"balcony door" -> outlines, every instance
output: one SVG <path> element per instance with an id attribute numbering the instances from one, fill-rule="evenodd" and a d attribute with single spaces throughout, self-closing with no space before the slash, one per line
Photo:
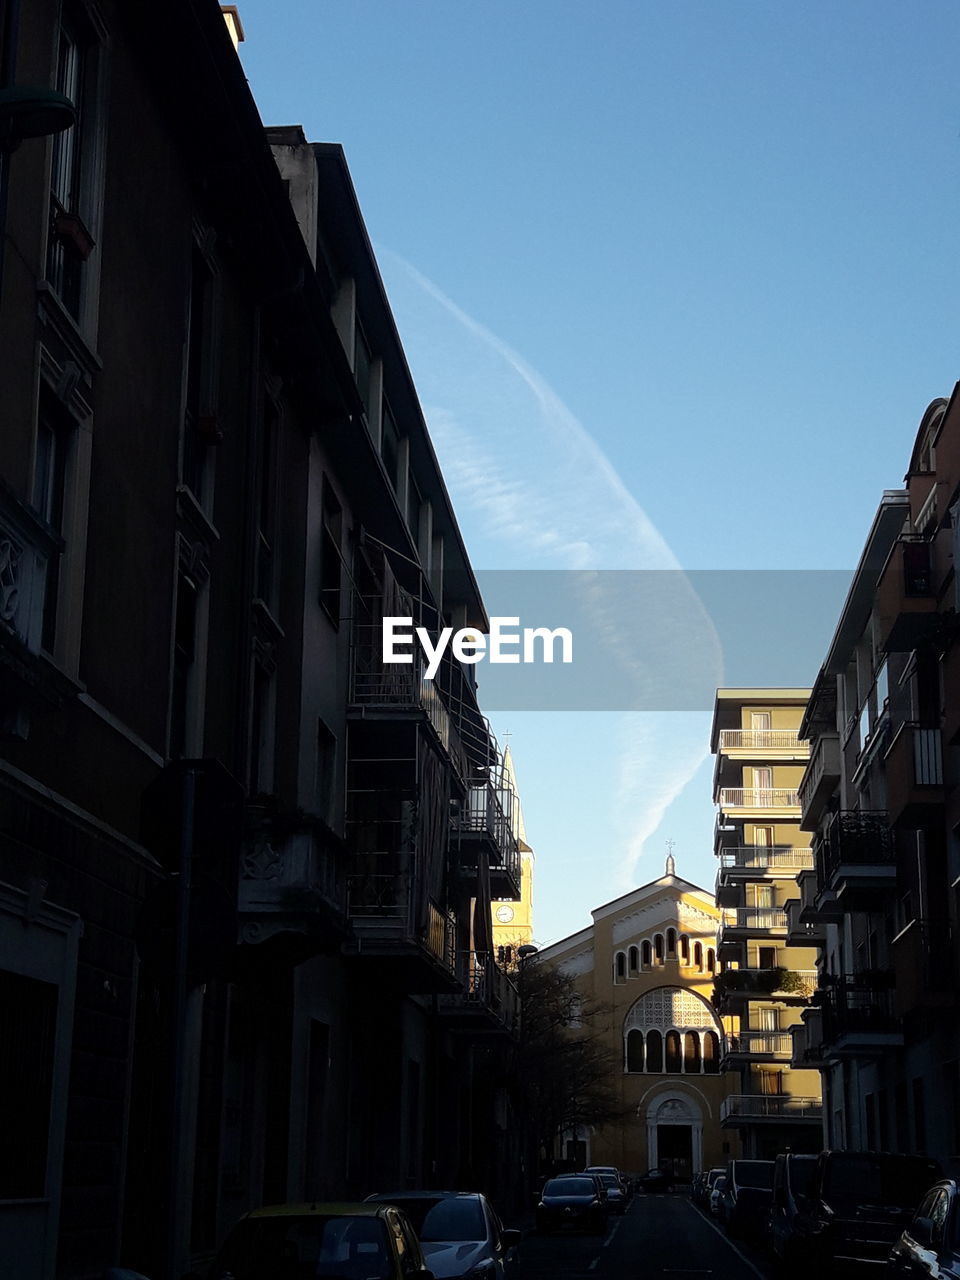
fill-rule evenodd
<path id="1" fill-rule="evenodd" d="M 752 768 L 753 777 L 754 805 L 767 807 L 774 805 L 773 782 L 773 771 L 770 766 Z"/>
<path id="2" fill-rule="evenodd" d="M 750 713 L 750 733 L 749 746 L 757 748 L 769 745 L 769 733 L 772 727 L 771 715 L 770 711 L 755 711 Z"/>

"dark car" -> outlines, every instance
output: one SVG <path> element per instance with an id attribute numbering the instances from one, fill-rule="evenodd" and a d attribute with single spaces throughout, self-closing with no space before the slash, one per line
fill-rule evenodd
<path id="1" fill-rule="evenodd" d="M 250 1212 L 231 1229 L 208 1275 L 210 1280 L 299 1280 L 307 1275 L 318 1280 L 405 1280 L 412 1275 L 417 1280 L 434 1280 L 434 1273 L 427 1268 L 416 1233 L 406 1216 L 392 1204 L 317 1203 L 273 1206 Z"/>
<path id="2" fill-rule="evenodd" d="M 368 1196 L 366 1202 L 391 1203 L 403 1210 L 417 1234 L 427 1263 L 438 1280 L 466 1277 L 483 1276 L 485 1280 L 503 1280 L 510 1275 L 515 1249 L 520 1243 L 521 1233 L 517 1230 L 504 1229 L 492 1205 L 482 1193 L 442 1191 L 405 1190 Z"/>
<path id="3" fill-rule="evenodd" d="M 719 1217 L 731 1235 L 760 1236 L 766 1231 L 772 1199 L 774 1162 L 769 1160 L 751 1160 L 735 1159 L 728 1164 L 726 1174 L 726 1184 L 720 1203 Z"/>
<path id="4" fill-rule="evenodd" d="M 817 1167 L 818 1157 L 810 1154 L 780 1154 L 775 1161 L 768 1233 L 770 1247 L 784 1274 L 798 1271 L 809 1236 L 810 1213 L 812 1202 L 810 1197 Z"/>
<path id="5" fill-rule="evenodd" d="M 610 1210 L 617 1214 L 623 1214 L 626 1208 L 627 1198 L 623 1185 L 618 1175 L 614 1172 L 594 1172 L 593 1176 L 598 1179 L 605 1193 Z"/>
<path id="6" fill-rule="evenodd" d="M 671 1191 L 674 1185 L 673 1175 L 667 1169 L 653 1168 L 637 1178 L 636 1183 L 638 1189 L 648 1193 Z"/>
<path id="7" fill-rule="evenodd" d="M 600 1235 L 606 1230 L 610 1211 L 605 1192 L 594 1175 L 581 1174 L 551 1178 L 544 1185 L 536 1212 L 536 1223 L 538 1231 L 547 1232 L 568 1227 L 579 1227 Z"/>
<path id="8" fill-rule="evenodd" d="M 960 1198 L 957 1182 L 948 1180 L 937 1183 L 924 1197 L 913 1220 L 897 1241 L 890 1256 L 888 1274 L 892 1276 L 930 1277 L 936 1280 L 960 1280 Z"/>
<path id="9" fill-rule="evenodd" d="M 845 1274 L 883 1265 L 905 1228 L 909 1226 L 925 1194 L 943 1177 L 939 1163 L 926 1157 L 899 1154 L 826 1151 L 819 1156 L 811 1194 L 808 1246 L 802 1262 L 822 1274 L 839 1271 Z"/>

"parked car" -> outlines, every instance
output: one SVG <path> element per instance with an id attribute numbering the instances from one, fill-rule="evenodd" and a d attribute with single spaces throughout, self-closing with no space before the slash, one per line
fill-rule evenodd
<path id="1" fill-rule="evenodd" d="M 483 1194 L 445 1191 L 404 1190 L 390 1193 L 379 1193 L 367 1197 L 367 1203 L 391 1203 L 403 1210 L 418 1236 L 425 1259 L 438 1280 L 456 1277 L 482 1276 L 484 1280 L 503 1280 L 510 1275 L 515 1251 L 521 1240 L 521 1231 L 504 1228 L 492 1205 Z"/>
<path id="2" fill-rule="evenodd" d="M 536 1212 L 536 1223 L 538 1231 L 547 1232 L 569 1226 L 578 1226 L 597 1234 L 604 1233 L 609 1220 L 610 1208 L 604 1191 L 594 1175 L 582 1174 L 559 1176 L 548 1180 L 544 1185 Z"/>
<path id="3" fill-rule="evenodd" d="M 960 1276 L 960 1194 L 956 1181 L 946 1180 L 937 1183 L 923 1199 L 911 1223 L 901 1235 L 891 1252 L 888 1269 L 889 1276 L 933 1277 L 937 1280 L 958 1280 Z"/>
<path id="4" fill-rule="evenodd" d="M 637 1178 L 636 1182 L 638 1189 L 648 1193 L 671 1191 L 674 1185 L 673 1175 L 667 1170 L 660 1168 L 653 1168 Z"/>
<path id="5" fill-rule="evenodd" d="M 209 1280 L 300 1280 L 307 1275 L 323 1280 L 403 1280 L 412 1275 L 418 1280 L 434 1280 L 435 1274 L 427 1265 L 416 1232 L 406 1215 L 394 1205 L 374 1203 L 317 1203 L 265 1207 L 246 1214 L 230 1231 L 209 1273 Z"/>
<path id="6" fill-rule="evenodd" d="M 725 1172 L 720 1175 L 715 1181 L 709 1193 L 708 1202 L 709 1213 L 713 1216 L 719 1218 L 721 1209 L 723 1193 L 726 1187 L 727 1181 Z"/>
<path id="7" fill-rule="evenodd" d="M 727 1165 L 726 1182 L 720 1206 L 719 1217 L 726 1229 L 733 1235 L 762 1235 L 766 1230 L 772 1198 L 774 1162 L 769 1160 L 751 1160 L 735 1159 Z"/>
<path id="8" fill-rule="evenodd" d="M 725 1176 L 725 1167 L 721 1166 L 702 1171 L 698 1176 L 700 1180 L 695 1197 L 695 1202 L 705 1209 L 709 1209 L 711 1194 L 719 1178 Z"/>
<path id="9" fill-rule="evenodd" d="M 818 1157 L 811 1154 L 781 1154 L 775 1158 L 772 1195 L 768 1227 L 768 1237 L 771 1250 L 784 1273 L 799 1271 L 809 1236 L 810 1213 L 812 1206 L 810 1195 L 817 1167 Z"/>
<path id="10" fill-rule="evenodd" d="M 616 1172 L 597 1172 L 593 1174 L 600 1183 L 606 1196 L 609 1208 L 613 1213 L 622 1214 L 626 1211 L 627 1197 L 620 1179 Z"/>
<path id="11" fill-rule="evenodd" d="M 824 1151 L 819 1156 L 811 1192 L 809 1243 L 803 1263 L 820 1272 L 885 1263 L 902 1232 L 910 1224 L 923 1197 L 943 1175 L 939 1163 L 926 1157 L 900 1154 Z"/>
<path id="12" fill-rule="evenodd" d="M 632 1190 L 631 1179 L 615 1166 L 589 1166 L 583 1172 L 598 1174 L 611 1174 L 616 1177 L 622 1189 L 625 1201 L 629 1200 Z"/>

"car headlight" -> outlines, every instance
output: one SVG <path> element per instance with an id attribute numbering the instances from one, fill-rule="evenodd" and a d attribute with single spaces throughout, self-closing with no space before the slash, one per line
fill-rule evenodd
<path id="1" fill-rule="evenodd" d="M 493 1280 L 496 1274 L 496 1265 L 493 1260 L 487 1259 L 480 1263 L 464 1275 L 463 1280 Z"/>

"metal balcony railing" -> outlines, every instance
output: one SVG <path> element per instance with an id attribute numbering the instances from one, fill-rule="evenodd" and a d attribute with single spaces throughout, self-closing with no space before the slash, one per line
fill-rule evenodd
<path id="1" fill-rule="evenodd" d="M 459 819 L 459 830 L 461 834 L 486 836 L 493 846 L 493 857 L 490 863 L 491 871 L 505 873 L 516 881 L 520 874 L 520 859 L 519 844 L 514 827 L 515 793 L 506 784 L 505 779 L 501 779 L 503 786 L 487 780 L 470 783 Z"/>
<path id="2" fill-rule="evenodd" d="M 746 1055 L 770 1056 L 787 1058 L 791 1056 L 793 1041 L 790 1032 L 770 1032 L 749 1030 L 727 1035 L 727 1053 Z"/>
<path id="3" fill-rule="evenodd" d="M 794 874 L 801 870 L 814 868 L 813 850 L 801 847 L 746 846 L 738 846 L 723 849 L 720 854 L 720 870 L 749 871 Z"/>
<path id="4" fill-rule="evenodd" d="M 722 914 L 723 926 L 727 929 L 736 929 L 764 931 L 769 930 L 785 930 L 788 922 L 785 910 L 774 907 L 739 907 L 724 909 Z"/>
<path id="5" fill-rule="evenodd" d="M 893 970 L 867 972 L 847 977 L 840 981 L 820 988 L 817 993 L 817 999 L 823 1012 L 824 1041 L 829 1043 L 844 1035 L 878 1033 L 884 1035 L 899 1031 L 902 1026 L 896 1012 Z"/>
<path id="6" fill-rule="evenodd" d="M 461 999 L 467 1005 L 490 1009 L 509 1030 L 517 1024 L 519 1016 L 519 996 L 515 985 L 490 954 L 473 951 L 462 951 L 455 954 L 456 973 L 465 988 Z"/>
<path id="7" fill-rule="evenodd" d="M 774 749 L 779 748 L 791 751 L 800 751 L 809 747 L 808 740 L 800 739 L 796 731 L 772 729 L 756 730 L 733 729 L 720 731 L 720 749 Z"/>
<path id="8" fill-rule="evenodd" d="M 726 787 L 719 790 L 719 803 L 722 808 L 799 808 L 799 797 L 796 789 L 779 787 L 761 788 L 732 788 Z"/>
<path id="9" fill-rule="evenodd" d="M 842 865 L 879 865 L 895 863 L 895 849 L 886 811 L 846 811 L 837 813 L 818 840 L 814 849 L 818 879 L 821 886 L 827 885 Z"/>
<path id="10" fill-rule="evenodd" d="M 721 1122 L 734 1117 L 741 1117 L 745 1119 L 795 1120 L 810 1121 L 821 1119 L 823 1114 L 822 1100 L 816 1097 L 784 1095 L 730 1095 L 721 1103 L 720 1114 Z"/>

